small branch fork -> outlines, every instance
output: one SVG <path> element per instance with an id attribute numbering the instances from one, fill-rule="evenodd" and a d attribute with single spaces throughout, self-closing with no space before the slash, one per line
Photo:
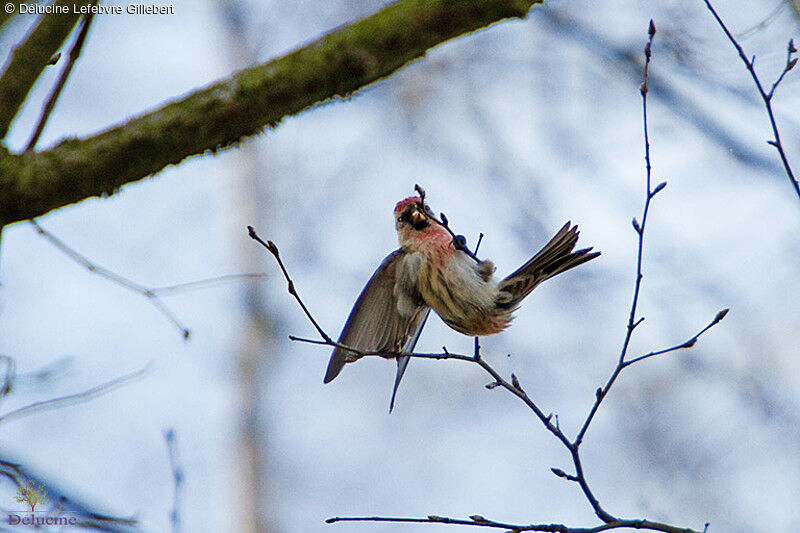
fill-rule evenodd
<path id="1" fill-rule="evenodd" d="M 800 186 L 790 165 L 784 149 L 772 107 L 772 100 L 776 90 L 788 72 L 794 68 L 798 60 L 795 56 L 797 50 L 792 39 L 788 42 L 786 63 L 781 73 L 768 91 L 764 87 L 754 68 L 755 56 L 749 59 L 742 47 L 727 27 L 709 0 L 704 0 L 707 7 L 729 40 L 735 48 L 751 76 L 764 103 L 770 122 L 774 137 L 774 139 L 766 141 L 778 151 L 784 169 L 797 196 L 800 200 Z"/>
<path id="2" fill-rule="evenodd" d="M 179 330 L 185 340 L 189 339 L 191 332 L 177 317 L 175 313 L 161 300 L 162 295 L 215 285 L 219 283 L 236 279 L 262 277 L 266 274 L 254 273 L 229 275 L 163 287 L 148 287 L 98 265 L 41 226 L 36 219 L 29 219 L 30 223 L 38 233 L 64 254 L 91 272 L 116 284 L 143 296 Z M 83 16 L 78 34 L 70 50 L 68 60 L 49 96 L 41 112 L 40 117 L 30 139 L 25 148 L 26 152 L 32 151 L 36 146 L 63 89 L 81 53 L 93 20 L 93 12 Z M 50 65 L 56 65 L 60 58 L 60 52 L 50 60 Z"/>
<path id="3" fill-rule="evenodd" d="M 70 246 L 46 229 L 36 219 L 31 219 L 30 222 L 38 233 L 47 240 L 56 248 L 92 273 L 126 289 L 139 294 L 148 299 L 152 305 L 178 329 L 185 340 L 189 339 L 191 332 L 178 318 L 174 312 L 163 302 L 162 297 L 168 295 L 191 290 L 204 288 L 235 280 L 250 278 L 262 278 L 268 275 L 264 273 L 254 273 L 232 274 L 161 287 L 149 287 L 114 272 L 94 262 Z"/>
<path id="4" fill-rule="evenodd" d="M 442 353 L 364 352 L 333 341 L 316 321 L 300 297 L 279 254 L 277 246 L 271 241 L 263 241 L 249 225 L 249 235 L 272 253 L 279 265 L 288 285 L 289 293 L 297 300 L 306 316 L 318 332 L 322 340 L 290 336 L 291 340 L 346 349 L 360 356 L 376 355 L 384 357 L 396 357 L 400 355 L 429 359 L 452 359 L 476 364 L 492 377 L 493 381 L 486 385 L 487 389 L 503 388 L 521 400 L 534 414 L 551 434 L 561 442 L 569 452 L 573 463 L 574 473 L 568 473 L 559 468 L 551 468 L 552 474 L 578 485 L 602 524 L 592 527 L 577 528 L 559 524 L 534 524 L 522 525 L 493 521 L 476 514 L 465 519 L 431 515 L 424 518 L 371 516 L 328 518 L 327 523 L 352 522 L 435 523 L 501 529 L 511 533 L 530 531 L 569 533 L 596 533 L 618 529 L 635 529 L 673 533 L 702 533 L 696 530 L 643 519 L 626 519 L 617 517 L 606 511 L 592 491 L 586 478 L 580 454 L 580 446 L 602 402 L 623 370 L 636 363 L 661 355 L 693 347 L 699 338 L 726 316 L 728 309 L 721 310 L 710 323 L 689 339 L 673 346 L 634 357 L 627 357 L 633 331 L 645 318 L 636 318 L 641 285 L 644 235 L 650 204 L 656 195 L 664 189 L 666 182 L 651 188 L 651 169 L 647 114 L 648 73 L 653 39 L 657 31 L 651 20 L 648 33 L 649 38 L 644 50 L 645 64 L 642 84 L 640 90 L 642 96 L 646 173 L 646 192 L 641 224 L 634 217 L 632 224 L 638 236 L 637 269 L 633 296 L 624 340 L 616 366 L 605 385 L 597 389 L 594 402 L 576 436 L 572 439 L 561 430 L 557 417 L 542 410 L 524 391 L 517 376 L 513 372 L 507 381 L 481 354 L 479 339 L 475 338 L 473 355 L 450 353 L 445 346 Z M 441 221 L 434 219 L 452 234 L 454 247 L 466 246 L 464 238 L 459 239 L 448 226 L 446 216 L 442 215 Z M 425 191 L 417 185 L 415 189 L 420 196 L 420 201 L 424 207 Z M 469 253 L 475 260 L 480 262 L 473 254 Z"/>

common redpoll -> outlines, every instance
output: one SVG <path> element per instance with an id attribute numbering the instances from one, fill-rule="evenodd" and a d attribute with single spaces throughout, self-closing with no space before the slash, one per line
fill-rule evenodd
<path id="1" fill-rule="evenodd" d="M 504 330 L 512 320 L 512 314 L 528 294 L 543 281 L 601 255 L 590 248 L 573 251 L 578 239 L 578 228 L 567 222 L 543 248 L 516 271 L 500 281 L 493 279 L 494 266 L 491 261 L 477 261 L 466 252 L 454 245 L 453 236 L 436 218 L 420 196 L 413 196 L 400 201 L 393 210 L 400 248 L 387 256 L 372 276 L 356 301 L 338 340 L 340 344 L 365 352 L 412 353 L 429 313 L 432 308 L 448 326 L 465 335 L 480 336 L 495 334 Z M 324 380 L 326 384 L 338 375 L 346 363 L 356 360 L 360 355 L 337 346 L 330 359 Z M 390 404 L 390 413 L 393 407 L 398 387 L 409 361 L 409 356 L 398 356 L 396 377 Z"/>

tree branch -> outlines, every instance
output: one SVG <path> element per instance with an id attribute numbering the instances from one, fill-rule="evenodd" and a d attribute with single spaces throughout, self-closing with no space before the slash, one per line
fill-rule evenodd
<path id="1" fill-rule="evenodd" d="M 537 531 L 571 533 L 595 533 L 617 529 L 640 529 L 670 533 L 699 533 L 695 530 L 642 519 L 625 519 L 616 517 L 604 509 L 590 487 L 585 474 L 580 453 L 580 447 L 591 423 L 603 400 L 623 370 L 634 363 L 662 354 L 694 346 L 699 337 L 723 319 L 727 313 L 727 309 L 720 311 L 708 325 L 682 344 L 627 360 L 628 349 L 634 331 L 644 318 L 636 319 L 642 278 L 644 233 L 651 201 L 666 185 L 666 181 L 653 188 L 651 184 L 650 148 L 647 118 L 648 73 L 653 41 L 656 31 L 651 19 L 648 31 L 649 38 L 644 49 L 645 63 L 641 87 L 646 173 L 646 192 L 641 225 L 634 217 L 632 224 L 638 236 L 636 277 L 625 337 L 615 368 L 604 387 L 597 389 L 594 402 L 574 440 L 570 440 L 559 427 L 557 416 L 554 424 L 552 414 L 547 415 L 524 391 L 517 376 L 512 373 L 509 380 L 504 379 L 481 355 L 479 339 L 475 337 L 474 352 L 472 356 L 452 354 L 444 348 L 444 354 L 401 354 L 416 357 L 446 359 L 455 359 L 477 364 L 495 380 L 487 385 L 488 389 L 502 387 L 519 398 L 531 409 L 547 430 L 560 440 L 570 453 L 575 473 L 569 474 L 558 468 L 550 468 L 556 476 L 578 484 L 601 524 L 597 526 L 586 528 L 572 528 L 562 524 L 540 524 L 520 525 L 492 521 L 478 515 L 471 516 L 468 520 L 431 515 L 426 518 L 388 517 L 375 516 L 367 517 L 332 517 L 325 522 L 356 521 L 414 523 L 438 523 L 503 529 L 511 533 L 526 531 Z M 294 340 L 344 348 L 361 357 L 367 355 L 396 356 L 400 354 L 365 353 L 333 341 L 315 320 L 297 292 L 291 279 L 280 257 L 277 246 L 271 241 L 263 242 L 252 227 L 248 227 L 249 235 L 268 249 L 276 259 L 289 286 L 289 291 L 299 303 L 310 322 L 314 325 L 322 340 L 289 337 Z M 425 193 L 419 186 L 415 187 L 424 205 Z M 443 225 L 447 225 L 446 217 L 442 217 Z"/>
<path id="2" fill-rule="evenodd" d="M 20 45 L 15 48 L 0 79 L 0 139 L 5 138 L 11 124 L 38 78 L 78 21 L 80 14 L 74 13 L 73 4 L 80 6 L 95 3 L 91 1 L 74 2 L 70 0 L 56 0 L 53 4 L 53 8 L 66 8 L 67 14 L 44 14 L 37 25 Z"/>
<path id="3" fill-rule="evenodd" d="M 26 406 L 13 410 L 0 416 L 0 424 L 4 423 L 11 419 L 30 414 L 45 409 L 53 409 L 85 402 L 97 396 L 102 395 L 142 376 L 150 370 L 149 364 L 138 371 L 118 377 L 107 382 L 78 393 L 73 394 L 42 401 L 35 402 Z"/>
<path id="4" fill-rule="evenodd" d="M 269 127 L 275 127 L 285 118 L 326 100 L 348 97 L 361 88 L 387 76 L 447 40 L 488 26 L 505 18 L 526 16 L 532 5 L 543 0 L 399 0 L 374 14 L 336 30 L 309 44 L 273 61 L 238 72 L 229 78 L 95 136 L 84 139 L 68 139 L 48 151 L 16 155 L 0 150 L 0 225 L 37 217 L 54 209 L 94 196 L 111 195 L 123 185 L 151 175 L 190 156 L 226 148 Z"/>
<path id="5" fill-rule="evenodd" d="M 797 58 L 793 56 L 797 51 L 792 40 L 789 41 L 787 48 L 787 59 L 783 70 L 772 86 L 769 92 L 765 90 L 754 68 L 755 57 L 749 59 L 743 48 L 729 30 L 722 19 L 708 0 L 704 0 L 707 7 L 735 49 L 750 74 L 763 101 L 769 118 L 773 134 L 773 139 L 766 142 L 777 149 L 786 174 L 799 200 L 800 198 L 800 186 L 790 165 L 781 140 L 777 124 L 771 104 L 775 91 L 789 71 L 793 69 L 797 63 Z"/>
<path id="6" fill-rule="evenodd" d="M 535 532 L 570 533 L 598 533 L 618 529 L 639 529 L 669 533 L 700 533 L 690 528 L 681 528 L 658 522 L 647 520 L 616 520 L 593 527 L 583 528 L 575 528 L 566 526 L 562 524 L 530 524 L 526 525 L 505 523 L 489 520 L 479 515 L 472 515 L 467 520 L 435 515 L 431 515 L 425 518 L 383 517 L 378 516 L 366 517 L 332 517 L 325 521 L 330 524 L 338 522 L 383 522 L 406 523 L 433 523 L 502 529 L 508 533 Z"/>
<path id="7" fill-rule="evenodd" d="M 26 147 L 26 151 L 31 150 L 35 147 L 41 134 L 74 66 L 81 53 L 84 44 L 94 16 L 91 12 L 83 17 L 80 30 L 70 51 L 68 60 L 49 96 L 41 113 L 40 118 L 32 135 Z M 53 61 L 57 61 L 58 57 L 57 55 Z"/>

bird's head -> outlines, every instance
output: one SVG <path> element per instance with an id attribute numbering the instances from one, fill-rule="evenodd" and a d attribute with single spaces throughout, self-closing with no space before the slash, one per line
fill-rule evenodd
<path id="1" fill-rule="evenodd" d="M 413 196 L 398 202 L 394 210 L 395 224 L 400 245 L 404 247 L 410 245 L 419 244 L 431 236 L 436 235 L 445 230 L 438 225 L 432 218 L 433 214 L 429 207 L 423 202 L 419 196 Z"/>

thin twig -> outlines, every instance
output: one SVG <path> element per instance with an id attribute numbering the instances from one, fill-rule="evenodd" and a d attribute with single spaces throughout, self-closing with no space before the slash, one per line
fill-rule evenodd
<path id="1" fill-rule="evenodd" d="M 158 296 L 163 296 L 205 288 L 218 285 L 226 282 L 237 281 L 244 279 L 260 279 L 269 276 L 265 273 L 242 273 L 240 274 L 230 274 L 209 278 L 166 286 L 152 288 L 148 289 L 149 293 Z"/>
<path id="2" fill-rule="evenodd" d="M 492 521 L 478 515 L 471 516 L 468 520 L 431 515 L 426 518 L 383 517 L 379 516 L 363 517 L 336 517 L 328 519 L 327 523 L 355 521 L 414 523 L 437 523 L 495 528 L 514 533 L 525 531 L 539 531 L 569 533 L 594 533 L 616 529 L 639 529 L 672 533 L 699 533 L 695 530 L 647 520 L 622 519 L 614 516 L 604 509 L 592 491 L 586 478 L 580 454 L 580 446 L 591 423 L 604 398 L 624 368 L 636 362 L 661 354 L 693 346 L 702 335 L 726 316 L 728 309 L 720 311 L 711 323 L 687 341 L 676 346 L 627 360 L 627 354 L 633 332 L 645 318 L 636 318 L 642 278 L 643 246 L 645 228 L 651 200 L 666 186 L 665 182 L 651 188 L 651 169 L 647 113 L 648 69 L 651 55 L 652 43 L 656 30 L 651 20 L 648 33 L 649 37 L 645 50 L 645 65 L 641 90 L 643 105 L 643 118 L 646 171 L 646 194 L 641 224 L 634 218 L 633 226 L 638 235 L 637 268 L 633 297 L 626 329 L 626 335 L 615 369 L 604 387 L 597 389 L 595 401 L 574 440 L 570 440 L 560 428 L 557 416 L 545 413 L 524 391 L 516 374 L 511 374 L 510 382 L 502 377 L 482 355 L 479 339 L 475 336 L 473 356 L 451 353 L 444 346 L 442 354 L 402 354 L 412 357 L 438 359 L 453 359 L 476 364 L 492 377 L 493 381 L 487 385 L 487 389 L 502 387 L 523 401 L 543 424 L 548 431 L 561 441 L 570 453 L 575 470 L 575 474 L 569 474 L 558 468 L 551 469 L 556 476 L 578 484 L 596 515 L 603 523 L 595 527 L 583 528 L 571 528 L 562 524 L 539 524 L 521 525 Z M 351 351 L 360 356 L 375 355 L 386 357 L 397 357 L 396 353 L 373 353 L 360 351 L 333 341 L 319 326 L 294 288 L 294 284 L 280 258 L 276 244 L 270 241 L 264 243 L 249 226 L 250 236 L 267 248 L 276 259 L 289 285 L 289 290 L 319 333 L 323 340 L 319 340 L 290 336 L 292 340 L 321 345 L 335 346 Z M 415 186 L 424 209 L 425 193 L 421 187 Z M 454 235 L 447 225 L 447 219 L 443 216 L 443 225 Z"/>
<path id="3" fill-rule="evenodd" d="M 30 151 L 35 147 L 42 132 L 69 76 L 77 60 L 80 56 L 85 41 L 94 16 L 92 12 L 83 17 L 79 33 L 70 51 L 68 60 L 49 96 L 43 109 L 36 127 L 24 151 Z"/>
<path id="4" fill-rule="evenodd" d="M 185 340 L 190 337 L 191 332 L 177 317 L 175 313 L 162 301 L 161 297 L 191 290 L 205 288 L 240 279 L 249 279 L 266 277 L 265 273 L 254 273 L 232 274 L 215 277 L 160 287 L 148 287 L 101 266 L 91 260 L 67 244 L 41 225 L 37 220 L 33 219 L 29 221 L 39 234 L 46 239 L 56 248 L 89 271 L 122 287 L 143 296 L 177 328 L 178 328 Z"/>
<path id="5" fill-rule="evenodd" d="M 0 417 L 0 424 L 9 421 L 10 419 L 17 418 L 42 410 L 59 408 L 85 402 L 95 397 L 106 393 L 141 377 L 150 370 L 152 364 L 148 364 L 140 370 L 121 376 L 107 382 L 78 393 L 59 397 L 48 400 L 40 401 L 11 411 L 1 416 Z"/>
<path id="6" fill-rule="evenodd" d="M 26 467 L 10 460 L 5 457 L 0 457 L 0 476 L 7 478 L 17 487 L 21 487 L 28 481 L 47 487 L 48 498 L 54 503 L 55 512 L 67 511 L 78 520 L 75 526 L 93 530 L 123 533 L 135 532 L 141 531 L 135 518 L 117 517 L 99 513 L 94 507 L 80 500 L 59 487 L 57 483 L 36 474 Z"/>
<path id="7" fill-rule="evenodd" d="M 190 336 L 190 330 L 182 324 L 175 314 L 169 309 L 151 289 L 141 284 L 107 269 L 93 262 L 41 226 L 34 218 L 29 221 L 34 226 L 37 232 L 62 252 L 91 272 L 116 284 L 146 297 L 174 326 L 180 330 L 183 337 L 188 340 Z"/>
<path id="8" fill-rule="evenodd" d="M 295 297 L 306 315 L 322 338 L 329 343 L 333 342 L 332 340 L 319 325 L 308 310 L 296 291 L 294 284 L 289 275 L 280 257 L 278 247 L 271 241 L 264 242 L 257 234 L 255 230 L 252 226 L 247 226 L 249 236 L 267 249 L 275 258 L 279 265 L 288 284 L 288 292 Z"/>
<path id="9" fill-rule="evenodd" d="M 777 149 L 784 169 L 797 196 L 800 200 L 800 186 L 790 165 L 783 146 L 771 103 L 776 89 L 790 70 L 797 64 L 797 58 L 793 56 L 797 51 L 792 40 L 790 40 L 787 49 L 787 60 L 782 72 L 773 84 L 769 92 L 765 90 L 754 68 L 754 57 L 750 60 L 742 47 L 730 31 L 709 0 L 704 0 L 707 7 L 729 40 L 735 48 L 751 76 L 765 105 L 774 137 L 767 143 Z"/>
<path id="10" fill-rule="evenodd" d="M 437 224 L 443 227 L 451 235 L 452 239 L 451 244 L 457 249 L 465 253 L 479 264 L 482 262 L 476 255 L 482 237 L 482 233 L 480 237 L 475 252 L 471 251 L 467 245 L 466 237 L 462 235 L 456 235 L 449 226 L 449 221 L 444 212 L 440 213 L 440 219 L 435 216 L 432 211 L 425 202 L 426 192 L 420 185 L 415 184 L 414 188 L 420 197 L 420 202 L 426 215 Z"/>
<path id="11" fill-rule="evenodd" d="M 182 500 L 184 473 L 183 469 L 179 462 L 175 432 L 173 428 L 169 428 L 164 433 L 171 468 L 174 482 L 174 487 L 173 506 L 170 515 L 170 520 L 173 533 L 179 533 L 181 530 L 180 505 Z"/>
<path id="12" fill-rule="evenodd" d="M 29 221 L 39 234 L 44 237 L 65 254 L 92 272 L 130 290 L 145 296 L 174 326 L 178 328 L 185 339 L 189 338 L 190 330 L 181 323 L 176 316 L 157 296 L 156 291 L 166 292 L 178 290 L 179 285 L 153 290 L 102 267 L 94 263 L 84 256 L 43 228 L 34 218 Z M 47 102 L 43 108 L 35 129 L 24 151 L 30 151 L 34 149 L 73 68 L 80 56 L 93 19 L 93 13 L 89 13 L 83 17 L 78 35 L 70 51 L 68 60 L 49 96 Z M 198 285 L 203 282 L 193 282 Z M 52 61 L 58 59 L 54 57 Z"/>
<path id="13" fill-rule="evenodd" d="M 569 527 L 562 524 L 512 524 L 490 520 L 476 514 L 466 519 L 460 519 L 434 515 L 424 518 L 370 516 L 372 517 L 332 517 L 325 521 L 330 524 L 338 522 L 383 522 L 406 523 L 434 523 L 503 529 L 509 533 L 532 532 L 577 533 L 600 533 L 604 531 L 619 529 L 635 529 L 657 531 L 668 533 L 700 533 L 695 530 L 688 528 L 681 528 L 658 522 L 647 520 L 616 520 L 593 527 Z"/>
<path id="14" fill-rule="evenodd" d="M 623 368 L 648 358 L 676 351 L 682 349 L 687 349 L 693 347 L 699 338 L 701 336 L 712 327 L 721 321 L 726 316 L 729 311 L 727 308 L 720 311 L 710 323 L 688 340 L 680 344 L 664 349 L 652 352 L 627 360 L 623 362 Z"/>

